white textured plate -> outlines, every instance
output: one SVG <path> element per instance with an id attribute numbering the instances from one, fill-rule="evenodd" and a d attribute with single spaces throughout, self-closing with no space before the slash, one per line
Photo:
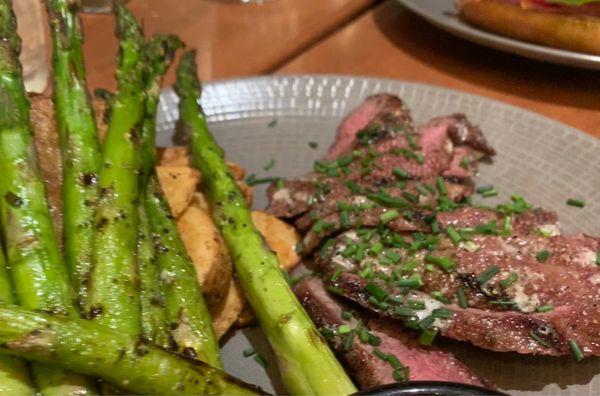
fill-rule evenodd
<path id="1" fill-rule="evenodd" d="M 321 157 L 333 139 L 336 126 L 344 115 L 369 95 L 381 92 L 396 94 L 405 100 L 417 122 L 424 122 L 434 115 L 463 112 L 480 127 L 499 154 L 492 165 L 483 165 L 477 180 L 481 183 L 494 184 L 502 193 L 498 200 L 505 200 L 513 193 L 522 194 L 535 204 L 558 212 L 564 229 L 568 232 L 583 232 L 600 236 L 600 141 L 575 129 L 530 112 L 477 96 L 432 86 L 389 80 L 336 76 L 287 76 L 224 81 L 204 87 L 202 102 L 214 134 L 227 153 L 227 158 L 240 164 L 258 176 L 296 176 L 312 169 L 313 161 Z M 557 359 L 488 352 L 451 342 L 445 342 L 474 370 L 511 394 L 578 395 L 600 395 L 600 359 L 587 359 L 578 365 L 569 358 Z M 274 359 L 258 328 L 235 332 L 224 343 L 222 352 L 226 369 L 234 375 L 272 391 L 284 392 L 277 378 Z M 159 145 L 171 146 L 177 111 L 177 98 L 171 90 L 164 90 L 158 118 Z M 244 358 L 241 353 L 250 343 L 271 361 L 266 371 L 251 358 Z M 255 208 L 265 207 L 264 185 L 255 189 Z M 584 209 L 569 207 L 564 202 L 570 197 L 586 199 L 587 204 Z M 262 169 L 272 158 L 276 165 L 268 172 Z M 309 148 L 308 142 L 318 142 L 318 149 Z"/>
<path id="2" fill-rule="evenodd" d="M 596 70 L 600 70 L 600 56 L 558 49 L 526 42 L 502 36 L 479 29 L 468 24 L 458 18 L 454 0 L 397 0 L 402 4 L 431 23 L 449 32 L 479 44 L 501 50 L 514 53 L 531 58 L 550 62 Z"/>

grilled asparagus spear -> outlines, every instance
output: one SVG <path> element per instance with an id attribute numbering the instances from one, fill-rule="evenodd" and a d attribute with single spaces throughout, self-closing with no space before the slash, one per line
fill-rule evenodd
<path id="1" fill-rule="evenodd" d="M 102 326 L 92 321 L 62 318 L 26 310 L 15 306 L 0 305 L 0 351 L 39 362 L 58 364 L 66 369 L 79 371 L 84 374 L 97 376 L 131 393 L 144 394 L 183 394 L 196 395 L 211 394 L 244 395 L 258 394 L 258 389 L 246 385 L 230 377 L 220 370 L 211 367 L 201 362 L 172 355 L 156 347 L 144 344 L 136 338 Z"/>
<path id="2" fill-rule="evenodd" d="M 16 291 L 17 301 L 26 308 L 46 311 L 58 315 L 74 315 L 73 299 L 69 287 L 68 275 L 61 256 L 45 196 L 45 187 L 39 172 L 29 119 L 29 102 L 23 86 L 21 67 L 18 60 L 20 44 L 10 0 L 0 0 L 0 175 L 0 217 L 5 238 L 7 257 Z M 32 369 L 35 380 L 42 393 L 46 395 L 85 394 L 89 393 L 87 381 L 82 377 L 49 366 L 34 364 Z"/>
<path id="3" fill-rule="evenodd" d="M 207 126 L 205 115 L 197 102 L 201 89 L 198 79 L 194 51 L 183 55 L 177 73 L 176 90 L 180 98 L 179 108 L 182 125 L 189 136 L 194 163 L 202 173 L 204 186 L 213 205 L 213 216 L 231 252 L 239 279 L 262 328 L 276 353 L 283 381 L 288 391 L 293 394 L 340 395 L 353 393 L 356 389 L 289 287 L 279 267 L 277 257 L 265 244 L 261 236 L 253 225 L 244 197 L 235 180 L 229 171 L 224 159 L 224 152 L 216 143 Z"/>
<path id="4" fill-rule="evenodd" d="M 25 363 L 21 360 L 12 356 L 2 354 L 0 357 L 0 394 L 14 395 L 16 396 L 35 395 L 35 389 L 31 383 L 29 376 L 28 370 Z M 12 287 L 6 266 L 4 254 L 0 244 L 0 304 L 10 304 L 14 303 L 14 297 L 12 291 Z"/>
<path id="5" fill-rule="evenodd" d="M 144 197 L 149 177 L 154 177 L 155 155 L 155 119 L 162 81 L 164 74 L 172 62 L 176 50 L 184 45 L 176 36 L 154 36 L 147 45 L 146 50 L 149 66 L 146 78 L 146 107 L 142 129 L 142 148 L 141 203 L 139 210 L 139 224 L 138 257 L 140 280 L 140 294 L 142 318 L 141 322 L 143 338 L 153 344 L 165 348 L 172 348 L 172 344 L 168 329 L 164 306 L 164 295 L 160 286 L 158 262 L 154 247 L 151 229 L 144 205 Z"/>
<path id="6" fill-rule="evenodd" d="M 91 268 L 91 251 L 93 234 L 94 204 L 98 197 L 97 176 L 101 161 L 95 118 L 87 90 L 82 49 L 83 37 L 79 19 L 76 13 L 78 3 L 68 0 L 46 0 L 52 36 L 53 48 L 52 58 L 54 87 L 54 102 L 63 160 L 63 181 L 62 188 L 63 206 L 64 250 L 65 260 L 70 272 L 71 283 L 78 296 L 78 305 L 85 299 L 87 288 L 85 281 Z"/>
<path id="7" fill-rule="evenodd" d="M 88 316 L 113 329 L 117 329 L 130 335 L 137 335 L 141 332 L 140 315 L 139 286 L 136 256 L 138 219 L 139 175 L 141 168 L 140 141 L 141 128 L 144 111 L 144 75 L 146 66 L 144 56 L 144 39 L 141 29 L 133 16 L 123 6 L 116 6 L 117 35 L 120 39 L 120 50 L 117 74 L 118 90 L 111 102 L 111 117 L 102 150 L 103 163 L 99 173 L 99 185 L 100 193 L 94 221 L 95 232 L 92 256 L 92 268 L 90 274 L 90 281 L 85 310 Z"/>
<path id="8" fill-rule="evenodd" d="M 155 173 L 155 120 L 162 76 L 167 68 L 159 66 L 152 68 L 147 95 L 146 113 L 143 130 L 143 159 L 145 174 L 149 175 L 145 193 L 145 208 L 149 219 L 155 245 L 155 253 L 158 266 L 165 305 L 166 318 L 170 328 L 172 337 L 179 351 L 187 356 L 195 357 L 215 367 L 221 367 L 218 344 L 213 330 L 211 318 L 202 295 L 193 264 L 186 251 Z M 155 47 L 151 52 L 157 52 L 161 47 Z"/>

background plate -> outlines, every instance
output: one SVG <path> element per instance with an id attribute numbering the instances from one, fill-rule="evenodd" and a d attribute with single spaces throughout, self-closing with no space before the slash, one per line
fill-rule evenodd
<path id="1" fill-rule="evenodd" d="M 600 56 L 564 50 L 533 44 L 487 32 L 471 26 L 458 18 L 454 0 L 399 0 L 399 2 L 409 9 L 435 25 L 449 32 L 482 45 L 536 59 L 550 62 L 596 70 L 600 70 Z"/>
<path id="2" fill-rule="evenodd" d="M 409 105 L 416 123 L 424 122 L 435 115 L 463 112 L 480 127 L 499 154 L 492 165 L 482 165 L 477 180 L 480 184 L 494 184 L 502 192 L 498 200 L 507 200 L 511 193 L 522 194 L 535 204 L 558 212 L 564 229 L 568 232 L 584 232 L 600 236 L 600 141 L 575 129 L 530 112 L 477 96 L 431 86 L 390 80 L 336 76 L 286 76 L 224 81 L 206 85 L 201 99 L 213 132 L 226 151 L 228 159 L 237 162 L 258 176 L 294 177 L 312 169 L 313 162 L 322 156 L 333 139 L 336 127 L 343 116 L 367 96 L 378 92 L 387 92 L 400 96 Z M 442 341 L 475 371 L 499 386 L 503 390 L 515 395 L 535 394 L 554 395 L 600 395 L 600 359 L 593 358 L 576 365 L 569 357 L 563 359 L 522 356 L 516 354 L 487 352 L 455 342 Z M 272 391 L 283 392 L 277 376 L 274 358 L 259 329 L 252 328 L 232 333 L 223 345 L 223 358 L 227 372 Z M 158 144 L 164 146 L 171 146 L 177 111 L 177 98 L 172 90 L 164 90 L 158 117 Z M 242 352 L 250 343 L 271 362 L 266 371 L 250 358 L 243 358 Z M 263 208 L 266 203 L 263 185 L 255 189 L 255 208 Z M 585 198 L 587 205 L 582 209 L 566 206 L 565 201 L 570 197 Z M 276 165 L 268 173 L 262 169 L 272 158 Z M 318 142 L 318 149 L 310 149 L 308 142 Z"/>

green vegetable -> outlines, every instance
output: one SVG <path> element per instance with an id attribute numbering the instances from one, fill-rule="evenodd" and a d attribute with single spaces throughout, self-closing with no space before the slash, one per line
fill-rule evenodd
<path id="1" fill-rule="evenodd" d="M 0 394 L 14 395 L 16 396 L 35 395 L 35 388 L 31 382 L 26 364 L 20 359 L 8 355 L 0 354 Z M 14 303 L 14 297 L 12 291 L 12 287 L 6 266 L 4 253 L 0 247 L 0 304 L 10 304 Z"/>
<path id="2" fill-rule="evenodd" d="M 140 182 L 138 177 L 141 167 L 141 159 L 139 137 L 141 132 L 145 100 L 144 74 L 146 70 L 143 33 L 134 17 L 123 6 L 116 6 L 117 34 L 120 40 L 119 66 L 117 72 L 118 90 L 111 102 L 111 117 L 102 150 L 103 163 L 99 175 L 100 198 L 97 203 L 94 225 L 96 229 L 93 247 L 93 267 L 90 275 L 88 295 L 85 308 L 88 316 L 101 324 L 130 335 L 139 335 L 141 330 L 139 285 L 136 254 L 137 242 L 139 186 Z"/>
<path id="3" fill-rule="evenodd" d="M 9 0 L 0 0 L 0 176 L 0 216 L 10 273 L 19 303 L 27 309 L 41 310 L 58 315 L 75 315 L 67 272 L 61 254 L 47 203 L 45 199 L 45 186 L 38 168 L 29 117 L 30 104 L 22 82 L 22 70 L 18 59 L 20 48 L 20 39 L 17 34 L 16 22 Z M 44 395 L 63 394 L 70 391 L 82 394 L 89 393 L 85 378 L 48 366 L 36 364 L 32 366 L 33 378 Z"/>
<path id="4" fill-rule="evenodd" d="M 223 150 L 217 145 L 208 129 L 205 116 L 197 101 L 200 94 L 200 84 L 198 80 L 194 52 L 188 52 L 183 56 L 177 74 L 176 90 L 180 98 L 180 115 L 183 128 L 189 135 L 194 163 L 202 173 L 204 186 L 214 207 L 213 218 L 220 229 L 231 253 L 239 279 L 262 328 L 275 352 L 284 384 L 291 394 L 339 395 L 354 393 L 356 389 L 293 293 L 279 268 L 277 257 L 265 245 L 261 236 L 253 225 L 247 205 L 243 195 L 225 162 Z"/>
<path id="5" fill-rule="evenodd" d="M 259 394 L 258 390 L 230 377 L 220 370 L 211 367 L 199 361 L 184 359 L 142 342 L 136 337 L 104 327 L 92 321 L 59 317 L 26 310 L 15 306 L 0 305 L 0 351 L 16 356 L 21 356 L 36 362 L 57 364 L 63 368 L 98 377 L 130 393 L 141 394 L 155 394 L 202 395 L 209 394 L 242 395 Z"/>
<path id="6" fill-rule="evenodd" d="M 70 271 L 71 285 L 78 295 L 78 303 L 82 302 L 87 292 L 86 279 L 91 268 L 94 208 L 98 195 L 97 176 L 101 163 L 101 159 L 95 119 L 86 84 L 82 46 L 83 38 L 80 21 L 77 15 L 78 4 L 68 0 L 46 0 L 52 36 L 53 48 L 52 60 L 54 87 L 54 102 L 62 155 L 63 177 L 62 191 L 63 205 L 63 228 L 65 261 Z"/>
<path id="7" fill-rule="evenodd" d="M 139 209 L 138 264 L 140 281 L 141 319 L 142 336 L 147 341 L 162 348 L 169 349 L 174 346 L 169 332 L 166 314 L 164 307 L 165 299 L 160 280 L 160 271 L 157 258 L 158 252 L 155 252 L 151 223 L 147 215 L 143 197 Z M 175 36 L 158 35 L 153 37 L 145 46 L 148 68 L 146 78 L 146 93 L 145 112 L 142 127 L 142 167 L 140 185 L 140 194 L 152 194 L 147 188 L 149 178 L 156 178 L 155 169 L 155 156 L 156 114 L 163 77 L 174 57 L 175 51 L 183 45 Z"/>

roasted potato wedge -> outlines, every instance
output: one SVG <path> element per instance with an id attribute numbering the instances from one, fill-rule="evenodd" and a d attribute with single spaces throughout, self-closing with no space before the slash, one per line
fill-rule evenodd
<path id="1" fill-rule="evenodd" d="M 161 186 L 171 208 L 173 215 L 177 218 L 183 213 L 190 204 L 197 189 L 198 184 L 200 180 L 200 173 L 191 167 L 171 166 L 160 166 L 156 168 Z"/>
<path id="2" fill-rule="evenodd" d="M 300 240 L 300 236 L 294 227 L 284 222 L 272 215 L 259 211 L 252 211 L 252 221 L 264 238 L 270 248 L 277 254 L 281 268 L 285 270 L 290 270 L 299 263 L 300 259 L 296 251 L 296 245 Z"/>
<path id="3" fill-rule="evenodd" d="M 194 264 L 199 282 L 202 286 L 204 295 L 209 306 L 217 304 L 226 295 L 232 276 L 232 263 L 227 249 L 209 213 L 193 204 L 187 208 L 177 223 L 181 237 Z"/>
<path id="4" fill-rule="evenodd" d="M 213 327 L 218 338 L 221 338 L 237 320 L 246 305 L 246 299 L 241 287 L 234 277 L 230 281 L 229 287 L 223 299 L 217 304 L 210 305 L 209 308 L 213 321 Z"/>

